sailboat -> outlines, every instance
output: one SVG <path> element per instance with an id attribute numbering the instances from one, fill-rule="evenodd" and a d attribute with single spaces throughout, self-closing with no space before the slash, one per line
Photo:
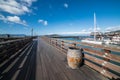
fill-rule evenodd
<path id="1" fill-rule="evenodd" d="M 94 39 L 90 40 L 92 39 L 89 39 L 81 40 L 81 42 L 94 44 L 99 44 L 99 45 L 103 44 L 103 41 L 98 41 L 96 38 L 97 29 L 96 31 L 97 27 L 96 20 L 96 14 L 94 12 Z"/>

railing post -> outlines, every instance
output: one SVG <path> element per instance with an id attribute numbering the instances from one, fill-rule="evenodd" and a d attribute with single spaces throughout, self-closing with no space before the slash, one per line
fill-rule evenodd
<path id="1" fill-rule="evenodd" d="M 61 41 L 61 48 L 64 49 L 64 41 Z"/>
<path id="2" fill-rule="evenodd" d="M 51 39 L 51 45 L 53 45 L 53 39 Z"/>
<path id="3" fill-rule="evenodd" d="M 52 44 L 54 47 L 54 42 L 52 38 Z"/>
<path id="4" fill-rule="evenodd" d="M 57 38 L 56 40 L 56 47 L 57 45 Z"/>
<path id="5" fill-rule="evenodd" d="M 55 47 L 55 40 L 53 38 L 53 44 Z"/>
<path id="6" fill-rule="evenodd" d="M 57 40 L 53 39 L 53 46 L 56 46 L 56 41 Z"/>
<path id="7" fill-rule="evenodd" d="M 51 38 L 49 38 L 49 45 L 51 41 Z"/>
<path id="8" fill-rule="evenodd" d="M 108 69 L 106 66 L 109 61 L 111 61 L 106 57 L 112 52 L 109 50 L 104 49 L 104 53 L 103 56 L 104 62 L 101 64 L 103 69 L 101 72 L 103 74 L 105 74 Z"/>
<path id="9" fill-rule="evenodd" d="M 72 47 L 76 48 L 76 43 L 72 43 Z"/>

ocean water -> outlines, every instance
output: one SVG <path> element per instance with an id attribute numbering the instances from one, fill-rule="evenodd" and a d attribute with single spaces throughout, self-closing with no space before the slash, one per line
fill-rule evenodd
<path id="1" fill-rule="evenodd" d="M 94 37 L 82 36 L 81 35 L 80 39 L 76 38 L 61 38 L 59 39 L 70 40 L 80 42 L 81 42 L 82 39 L 88 38 L 92 38 Z M 99 48 L 93 48 L 88 46 L 84 46 L 79 44 L 77 44 L 77 46 L 81 46 L 85 48 L 90 48 L 94 50 L 102 51 L 103 53 L 103 50 Z M 120 56 L 120 52 L 111 51 L 111 54 L 115 54 Z M 120 45 L 110 45 L 112 44 L 106 46 L 111 46 L 120 47 Z"/>

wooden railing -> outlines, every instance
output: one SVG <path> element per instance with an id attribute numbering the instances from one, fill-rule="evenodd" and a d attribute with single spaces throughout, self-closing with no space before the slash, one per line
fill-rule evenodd
<path id="1" fill-rule="evenodd" d="M 101 45 L 89 44 L 75 41 L 67 40 L 66 40 L 55 38 L 42 37 L 42 39 L 43 39 L 50 44 L 54 46 L 61 51 L 66 54 L 68 49 L 68 47 L 76 47 L 82 49 L 83 49 L 84 57 L 84 63 L 95 70 L 99 72 L 105 76 L 111 79 L 119 79 L 120 77 L 120 47 L 111 46 Z M 113 54 L 112 51 L 119 53 L 117 54 Z"/>
<path id="2" fill-rule="evenodd" d="M 12 40 L 8 41 L 0 42 L 0 64 L 10 57 L 11 56 L 17 52 L 15 51 L 18 51 L 19 50 L 27 44 L 31 42 L 32 40 L 32 38 L 21 38 L 23 39 Z"/>

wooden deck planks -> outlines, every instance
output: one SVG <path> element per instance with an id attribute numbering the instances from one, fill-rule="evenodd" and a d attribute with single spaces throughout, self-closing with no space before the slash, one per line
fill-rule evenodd
<path id="1" fill-rule="evenodd" d="M 70 69 L 67 65 L 66 59 L 66 55 L 59 52 L 57 49 L 46 43 L 41 39 L 39 37 L 38 41 L 37 54 L 36 64 L 37 62 L 36 66 L 37 64 L 36 73 L 36 80 L 89 80 L 87 79 L 92 80 L 109 80 L 97 72 L 93 70 L 87 66 L 85 65 L 80 68 L 81 69 L 74 70 Z"/>

